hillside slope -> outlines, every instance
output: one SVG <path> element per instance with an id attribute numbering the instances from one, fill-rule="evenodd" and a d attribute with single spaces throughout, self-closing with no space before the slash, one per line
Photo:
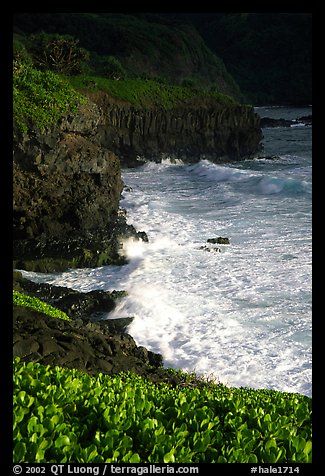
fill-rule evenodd
<path id="1" fill-rule="evenodd" d="M 105 61 L 112 57 L 120 63 L 122 73 L 130 77 L 155 78 L 175 84 L 188 83 L 198 87 L 214 88 L 220 92 L 231 96 L 238 100 L 243 100 L 239 87 L 227 70 L 222 60 L 210 51 L 202 38 L 193 25 L 189 24 L 182 24 L 152 15 L 141 16 L 128 14 L 110 13 L 21 13 L 14 16 L 14 31 L 19 34 L 35 34 L 43 31 L 49 34 L 71 35 L 79 39 L 80 45 L 91 53 L 90 72 L 95 72 L 103 68 Z"/>
<path id="2" fill-rule="evenodd" d="M 278 105 L 304 105 L 312 103 L 312 13 L 219 13 L 211 12 L 209 13 L 163 13 L 158 16 L 180 23 L 189 23 L 195 26 L 210 49 L 217 55 L 222 58 L 229 72 L 234 78 L 249 102 L 255 105 L 273 104 Z"/>

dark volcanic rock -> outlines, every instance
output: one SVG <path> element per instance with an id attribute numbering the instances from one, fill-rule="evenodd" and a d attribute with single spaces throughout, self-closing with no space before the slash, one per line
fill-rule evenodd
<path id="1" fill-rule="evenodd" d="M 230 244 L 230 242 L 229 238 L 225 237 L 217 237 L 215 238 L 207 239 L 207 243 L 216 244 Z"/>
<path id="2" fill-rule="evenodd" d="M 299 124 L 311 125 L 312 123 L 312 116 L 310 115 L 308 116 L 303 116 L 293 120 L 291 120 L 280 118 L 273 118 L 265 117 L 261 118 L 261 127 L 263 128 L 276 127 L 290 127 Z"/>
<path id="3" fill-rule="evenodd" d="M 293 121 L 280 118 L 279 119 L 264 117 L 262 118 L 261 119 L 261 126 L 262 128 L 271 127 L 290 127 L 292 124 L 292 122 Z"/>
<path id="4" fill-rule="evenodd" d="M 198 249 L 210 252 L 220 252 L 223 250 L 219 249 L 221 248 L 215 247 L 202 246 Z"/>
<path id="5" fill-rule="evenodd" d="M 79 113 L 62 119 L 60 123 L 42 133 L 34 129 L 27 135 L 14 134 L 13 195 L 13 203 L 14 241 L 13 245 L 14 267 L 24 269 L 43 272 L 50 272 L 64 270 L 70 267 L 94 267 L 112 263 L 121 264 L 126 261 L 120 254 L 121 238 L 125 236 L 133 236 L 138 239 L 144 239 L 145 233 L 138 234 L 134 227 L 127 224 L 125 215 L 119 212 L 119 203 L 123 186 L 120 163 L 117 156 L 98 142 L 96 131 L 103 118 L 102 111 L 93 103 L 89 102 L 81 107 Z"/>
<path id="6" fill-rule="evenodd" d="M 87 106 L 81 106 L 79 114 L 64 119 L 56 126 L 42 133 L 34 130 L 28 135 L 20 137 L 14 136 L 14 222 L 15 238 L 24 239 L 38 238 L 43 235 L 47 237 L 58 238 L 67 237 L 78 230 L 79 234 L 107 227 L 108 223 L 115 222 L 119 206 L 120 195 L 123 187 L 119 160 L 111 151 L 101 147 L 96 141 L 94 133 L 101 118 L 100 110 L 92 103 Z"/>
<path id="7" fill-rule="evenodd" d="M 31 309 L 14 306 L 13 315 L 13 336 L 14 342 L 13 355 L 20 357 L 23 362 L 39 362 L 45 365 L 56 365 L 69 368 L 74 368 L 92 375 L 100 373 L 117 373 L 123 371 L 133 371 L 155 382 L 166 381 L 172 382 L 176 379 L 167 371 L 161 368 L 163 363 L 162 356 L 137 346 L 134 340 L 128 333 L 112 333 L 103 323 L 91 323 L 83 320 L 82 325 L 77 321 L 64 321 L 44 315 Z"/>
<path id="8" fill-rule="evenodd" d="M 102 108 L 105 118 L 105 124 L 101 123 L 98 128 L 101 143 L 119 156 L 123 165 L 128 166 L 133 166 L 141 164 L 146 160 L 160 161 L 166 157 L 180 159 L 186 162 L 196 162 L 202 159 L 207 159 L 217 162 L 242 159 L 255 156 L 257 151 L 261 149 L 262 132 L 260 126 L 260 118 L 254 111 L 252 107 L 233 103 L 223 104 L 210 98 L 205 102 L 193 100 L 167 110 L 161 107 L 138 108 L 125 103 L 118 103 L 104 93 L 97 92 L 90 95 L 91 99 Z"/>
<path id="9" fill-rule="evenodd" d="M 109 264 L 121 264 L 126 261 L 120 254 L 121 239 L 128 235 L 147 241 L 146 234 L 127 224 L 125 214 L 118 209 L 123 186 L 121 175 L 121 160 L 123 165 L 132 166 L 147 160 L 159 160 L 168 156 L 191 162 L 206 158 L 216 162 L 242 159 L 250 157 L 260 150 L 262 136 L 259 116 L 255 114 L 252 107 L 232 103 L 224 104 L 212 99 L 193 101 L 168 110 L 161 107 L 139 108 L 114 100 L 105 93 L 97 92 L 89 95 L 89 100 L 79 108 L 78 113 L 65 116 L 54 126 L 42 132 L 34 128 L 27 134 L 14 133 L 13 199 L 14 242 L 13 247 L 14 267 L 33 271 L 46 272 L 60 271 L 72 267 L 94 267 Z"/>
<path id="10" fill-rule="evenodd" d="M 298 118 L 297 117 L 297 122 L 304 123 L 306 125 L 312 125 L 312 115 L 308 115 L 306 116 L 302 116 Z"/>
<path id="11" fill-rule="evenodd" d="M 88 319 L 87 312 L 92 312 L 92 307 L 87 305 L 83 311 L 81 306 L 70 321 L 54 318 L 28 308 L 17 306 L 13 307 L 13 355 L 20 357 L 23 362 L 38 362 L 45 365 L 73 368 L 94 375 L 101 373 L 110 374 L 131 371 L 136 373 L 155 383 L 167 382 L 173 385 L 196 386 L 203 386 L 204 382 L 198 378 L 187 379 L 181 375 L 173 373 L 163 367 L 163 359 L 161 355 L 136 344 L 134 340 L 127 332 L 127 325 L 131 322 L 132 318 L 93 321 Z M 16 272 L 14 278 L 14 289 L 36 296 L 44 301 L 54 304 L 58 308 L 67 310 L 65 300 L 68 296 L 71 300 L 69 305 L 72 310 L 71 302 L 77 300 L 90 293 L 80 293 L 65 288 L 33 283 L 23 278 L 20 273 Z M 96 307 L 99 301 L 101 306 L 105 307 L 109 293 L 99 292 L 93 296 Z M 121 325 L 116 321 L 122 321 Z"/>
<path id="12" fill-rule="evenodd" d="M 20 273 L 14 276 L 13 289 L 38 298 L 64 312 L 72 319 L 79 320 L 80 325 L 83 319 L 98 321 L 114 309 L 116 301 L 127 294 L 123 291 L 117 291 L 107 292 L 109 291 L 96 290 L 85 293 L 68 288 L 59 286 L 54 286 L 47 283 L 36 283 L 22 277 Z M 111 320 L 105 320 L 107 328 L 111 325 L 112 330 L 118 329 L 122 330 L 128 326 L 133 318 L 123 319 L 123 323 L 117 323 L 118 319 L 114 320 L 110 325 Z"/>

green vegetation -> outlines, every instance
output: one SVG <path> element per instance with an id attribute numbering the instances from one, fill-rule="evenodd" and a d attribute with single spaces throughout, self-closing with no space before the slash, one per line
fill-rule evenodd
<path id="1" fill-rule="evenodd" d="M 160 14 L 163 18 L 167 17 L 170 21 L 193 24 L 198 30 L 209 48 L 217 55 L 222 58 L 229 72 L 233 77 L 249 101 L 255 105 L 273 104 L 277 105 L 286 104 L 312 104 L 312 13 L 211 13 L 172 13 Z"/>
<path id="2" fill-rule="evenodd" d="M 172 83 L 162 75 L 158 77 L 146 73 L 146 68 L 140 73 L 122 64 L 123 59 L 113 55 L 99 54 L 95 51 L 88 51 L 79 46 L 79 39 L 69 35 L 61 35 L 41 32 L 29 35 L 14 34 L 13 101 L 15 130 L 24 133 L 35 127 L 42 131 L 47 127 L 55 123 L 65 114 L 75 112 L 80 104 L 86 101 L 84 94 L 90 91 L 103 91 L 117 99 L 138 107 L 161 107 L 167 109 L 182 104 L 191 104 L 193 101 L 202 105 L 214 102 L 230 105 L 237 104 L 233 98 L 221 92 L 224 88 L 214 82 L 207 89 L 195 76 L 183 79 L 180 84 Z M 124 26 L 123 35 L 128 36 L 131 32 Z M 135 35 L 134 42 L 139 41 L 139 32 Z M 126 19 L 122 16 L 118 21 L 124 24 Z M 145 21 L 146 32 L 153 31 L 151 25 L 149 30 Z M 106 22 L 110 23 L 112 19 L 107 17 Z M 153 58 L 159 53 L 155 50 Z M 179 32 L 173 32 L 176 38 Z M 79 32 L 83 41 L 84 36 Z M 166 47 L 166 54 L 170 50 Z"/>
<path id="3" fill-rule="evenodd" d="M 228 388 L 221 384 L 199 388 L 175 388 L 167 384 L 153 384 L 132 373 L 122 373 L 114 376 L 99 374 L 95 378 L 71 369 L 45 367 L 38 363 L 21 363 L 17 357 L 14 362 L 14 463 L 27 462 L 32 463 L 53 462 L 57 463 L 74 462 L 86 463 L 97 462 L 140 463 L 259 462 L 281 463 L 298 462 L 311 462 L 311 400 L 301 395 L 265 390 L 255 390 L 244 388 Z"/>
<path id="4" fill-rule="evenodd" d="M 67 113 L 76 111 L 79 104 L 86 100 L 72 88 L 69 83 L 50 70 L 42 71 L 36 69 L 23 62 L 15 61 L 14 64 L 13 89 L 13 103 L 14 125 L 19 132 L 27 132 L 33 125 L 42 130 L 48 126 L 58 121 L 58 119 Z"/>
<path id="5" fill-rule="evenodd" d="M 160 79 L 172 84 L 181 84 L 185 81 L 191 81 L 201 88 L 217 87 L 218 91 L 240 100 L 242 96 L 237 84 L 227 70 L 222 60 L 210 51 L 194 27 L 188 24 L 177 24 L 153 15 L 145 15 L 110 13 L 45 13 L 41 14 L 25 13 L 17 13 L 14 18 L 14 31 L 26 45 L 31 55 L 33 38 L 43 32 L 48 36 L 55 34 L 68 35 L 78 40 L 81 47 L 89 52 L 89 63 L 83 65 L 83 72 L 92 75 L 100 75 L 105 77 L 119 79 L 134 78 L 149 79 Z"/>
<path id="6" fill-rule="evenodd" d="M 20 292 L 13 289 L 13 304 L 17 306 L 26 307 L 31 308 L 37 311 L 52 317 L 54 317 L 65 320 L 70 320 L 67 314 L 48 304 L 42 301 L 37 298 Z"/>
<path id="7" fill-rule="evenodd" d="M 67 74 L 77 74 L 82 71 L 84 63 L 89 60 L 89 53 L 78 46 L 79 40 L 69 35 L 61 35 L 55 34 L 49 35 L 43 32 L 36 35 L 32 35 L 29 49 L 34 63 L 38 68 L 46 70 L 52 70 L 58 73 Z"/>
<path id="8" fill-rule="evenodd" d="M 145 79 L 126 79 L 118 81 L 97 76 L 90 76 L 80 75 L 66 78 L 75 89 L 81 92 L 92 91 L 103 91 L 115 98 L 126 102 L 138 107 L 161 107 L 167 109 L 175 107 L 181 104 L 189 104 L 194 101 L 203 104 L 207 100 L 210 104 L 214 101 L 221 104 L 234 105 L 239 104 L 228 96 L 215 91 L 198 90 L 190 86 L 172 85 L 165 84 L 155 80 Z"/>
<path id="9" fill-rule="evenodd" d="M 25 36 L 45 31 L 50 34 L 71 35 L 79 40 L 81 46 L 90 52 L 89 74 L 103 74 L 101 66 L 108 58 L 113 58 L 120 63 L 118 78 L 124 79 L 126 74 L 130 77 L 161 77 L 174 84 L 189 80 L 203 87 L 211 87 L 214 82 L 219 91 L 233 96 L 238 100 L 255 104 L 310 104 L 312 100 L 312 13 L 180 13 L 135 13 L 131 14 L 113 13 L 17 13 L 14 18 L 14 31 Z"/>

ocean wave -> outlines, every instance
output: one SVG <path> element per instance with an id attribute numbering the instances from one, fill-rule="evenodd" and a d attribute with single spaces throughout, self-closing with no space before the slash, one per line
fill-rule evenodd
<path id="1" fill-rule="evenodd" d="M 264 176 L 259 180 L 258 186 L 258 190 L 263 194 L 273 194 L 284 193 L 297 194 L 312 193 L 311 184 L 305 181 L 296 179 L 290 178 L 283 179 L 278 177 Z"/>
<path id="2" fill-rule="evenodd" d="M 188 166 L 188 171 L 200 177 L 209 181 L 220 182 L 226 182 L 244 186 L 246 191 L 266 195 L 283 193 L 298 194 L 311 193 L 312 187 L 308 181 L 292 177 L 282 177 L 265 173 L 262 171 L 255 171 L 216 164 L 203 160 L 194 165 Z"/>

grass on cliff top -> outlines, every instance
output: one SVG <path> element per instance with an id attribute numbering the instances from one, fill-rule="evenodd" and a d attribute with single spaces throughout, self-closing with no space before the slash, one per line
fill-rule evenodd
<path id="1" fill-rule="evenodd" d="M 68 315 L 62 311 L 44 302 L 37 298 L 15 290 L 13 290 L 13 304 L 16 306 L 27 307 L 47 315 L 53 317 L 65 320 L 70 320 Z"/>
<path id="2" fill-rule="evenodd" d="M 188 86 L 172 85 L 149 79 L 131 79 L 117 80 L 96 76 L 63 76 L 50 71 L 41 71 L 23 63 L 16 63 L 14 67 L 13 82 L 13 107 L 14 125 L 17 130 L 24 133 L 35 127 L 42 131 L 56 122 L 67 113 L 73 113 L 77 111 L 78 105 L 88 100 L 82 93 L 103 91 L 117 100 L 142 108 L 158 107 L 169 109 L 181 105 L 199 104 L 201 107 L 215 105 L 234 106 L 238 104 L 231 97 L 215 91 L 209 91 Z"/>
<path id="3" fill-rule="evenodd" d="M 109 375 L 100 374 L 93 377 L 73 369 L 45 366 L 38 363 L 23 363 L 17 357 L 14 361 L 14 425 L 13 429 L 14 449 L 14 463 L 100 463 L 233 463 L 298 463 L 311 462 L 312 449 L 311 410 L 311 399 L 302 395 L 266 390 L 256 390 L 245 388 L 229 388 L 220 384 L 198 388 L 176 387 L 166 384 L 154 384 L 131 372 Z"/>
<path id="4" fill-rule="evenodd" d="M 238 103 L 231 97 L 215 91 L 210 91 L 189 86 L 173 85 L 151 79 L 128 79 L 118 80 L 110 79 L 98 76 L 89 76 L 80 75 L 76 76 L 71 76 L 66 78 L 75 89 L 81 92 L 93 92 L 102 91 L 116 99 L 130 104 L 137 107 L 149 108 L 152 107 L 161 107 L 165 109 L 170 109 L 178 105 L 187 104 L 199 103 L 203 105 L 208 103 L 226 105 L 237 105 Z"/>
<path id="5" fill-rule="evenodd" d="M 64 115 L 68 113 L 72 113 L 76 111 L 80 103 L 86 100 L 83 96 L 76 92 L 66 80 L 51 71 L 41 71 L 23 63 L 14 64 L 13 77 L 13 108 L 14 126 L 21 132 L 26 132 L 35 126 L 41 130 L 55 123 Z"/>

